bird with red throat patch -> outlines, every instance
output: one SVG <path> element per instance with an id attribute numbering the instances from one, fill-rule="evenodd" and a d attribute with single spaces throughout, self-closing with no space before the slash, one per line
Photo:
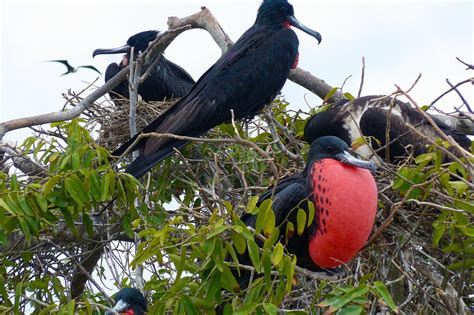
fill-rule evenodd
<path id="1" fill-rule="evenodd" d="M 370 171 L 375 171 L 376 167 L 372 162 L 360 160 L 352 156 L 348 151 L 348 145 L 338 137 L 327 136 L 316 139 L 311 145 L 306 166 L 303 172 L 290 176 L 277 183 L 277 187 L 271 187 L 260 196 L 257 206 L 265 200 L 272 198 L 272 209 L 275 215 L 275 226 L 279 227 L 281 240 L 285 245 L 287 252 L 297 257 L 297 265 L 312 271 L 318 271 L 332 269 L 348 262 L 355 257 L 365 244 L 372 230 L 376 214 L 378 197 L 376 183 Z M 310 217 L 308 202 L 313 202 L 315 213 L 313 221 L 300 233 L 286 227 L 290 223 L 297 228 L 297 214 L 299 209 L 306 211 L 306 217 Z M 257 215 L 245 214 L 240 219 L 249 226 L 255 227 Z M 238 282 L 242 285 L 248 281 L 248 273 L 242 272 Z M 251 263 L 244 253 L 241 263 Z"/>

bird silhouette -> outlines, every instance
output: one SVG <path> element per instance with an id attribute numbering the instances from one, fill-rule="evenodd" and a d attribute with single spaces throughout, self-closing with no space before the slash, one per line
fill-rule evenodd
<path id="1" fill-rule="evenodd" d="M 75 73 L 81 68 L 90 69 L 97 72 L 99 75 L 103 75 L 102 74 L 98 69 L 91 65 L 83 65 L 76 67 L 71 66 L 67 60 L 49 60 L 44 62 L 53 62 L 60 63 L 66 66 L 67 70 L 65 73 L 61 74 L 61 76 L 63 76 L 69 74 Z"/>
<path id="2" fill-rule="evenodd" d="M 197 137 L 202 135 L 217 125 L 231 121 L 233 111 L 235 119 L 251 118 L 274 99 L 285 83 L 291 69 L 296 67 L 298 60 L 298 39 L 291 26 L 298 28 L 321 41 L 321 35 L 305 26 L 295 18 L 293 6 L 285 0 L 264 0 L 258 11 L 256 21 L 218 61 L 206 71 L 187 94 L 179 101 L 143 129 L 142 133 L 155 132 Z M 135 145 L 135 149 L 139 149 L 143 151 L 130 165 L 125 171 L 138 178 L 142 176 L 155 165 L 174 152 L 174 148 L 179 149 L 189 142 L 167 138 L 153 138 L 143 138 Z M 135 142 L 136 136 L 114 151 L 113 155 L 121 155 Z"/>

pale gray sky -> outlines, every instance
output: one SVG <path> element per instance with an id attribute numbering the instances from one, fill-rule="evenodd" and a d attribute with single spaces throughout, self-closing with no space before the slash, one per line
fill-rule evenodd
<path id="1" fill-rule="evenodd" d="M 320 45 L 312 38 L 296 29 L 300 42 L 300 66 L 325 80 L 333 86 L 340 86 L 347 76 L 352 75 L 344 89 L 356 95 L 359 86 L 362 55 L 366 57 L 366 75 L 363 95 L 394 92 L 394 82 L 408 89 L 420 72 L 424 75 L 412 94 L 420 104 L 427 104 L 448 88 L 445 79 L 449 78 L 454 83 L 473 75 L 455 60 L 456 55 L 468 62 L 474 62 L 473 33 L 474 1 L 468 1 L 314 1 L 294 0 L 295 16 L 304 23 L 322 34 L 323 40 Z M 120 60 L 120 55 L 99 56 L 92 60 L 92 51 L 97 48 L 109 48 L 123 45 L 130 35 L 148 29 L 166 29 L 167 16 L 185 16 L 197 12 L 201 5 L 206 5 L 215 15 L 234 42 L 254 21 L 260 1 L 219 1 L 213 0 L 161 1 L 34 1 L 2 0 L 1 5 L 1 88 L 0 121 L 59 110 L 64 104 L 61 94 L 70 88 L 77 91 L 96 78 L 95 72 L 83 70 L 71 75 L 59 77 L 65 70 L 62 65 L 41 62 L 52 59 L 68 59 L 73 66 L 92 64 L 104 72 L 110 62 Z M 166 57 L 181 65 L 196 79 L 220 56 L 220 50 L 207 33 L 199 29 L 183 33 L 166 51 Z M 306 107 L 305 99 L 313 106 L 320 104 L 320 99 L 290 81 L 282 91 L 295 108 Z M 21 140 L 28 131 L 7 133 L 6 140 Z M 474 105 L 473 88 L 466 85 L 461 90 Z M 461 103 L 454 93 L 442 103 L 456 106 Z"/>

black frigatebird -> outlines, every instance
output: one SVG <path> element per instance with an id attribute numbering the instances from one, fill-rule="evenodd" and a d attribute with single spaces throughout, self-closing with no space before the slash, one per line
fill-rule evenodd
<path id="1" fill-rule="evenodd" d="M 114 299 L 116 303 L 112 310 L 115 312 L 108 311 L 104 314 L 113 314 L 120 313 L 118 314 L 137 315 L 143 315 L 147 310 L 147 303 L 145 298 L 141 292 L 137 289 L 133 288 L 124 288 L 115 294 Z"/>
<path id="2" fill-rule="evenodd" d="M 182 97 L 188 92 L 195 83 L 193 79 L 183 68 L 161 56 L 159 61 L 151 72 L 149 77 L 139 86 L 138 93 L 144 101 L 161 101 L 175 97 Z M 151 41 L 155 40 L 159 32 L 154 30 L 151 30 L 138 33 L 130 37 L 127 41 L 126 45 L 116 48 L 110 49 L 96 49 L 93 53 L 93 57 L 102 54 L 114 54 L 123 53 L 125 54 L 120 64 L 112 63 L 107 67 L 105 75 L 105 83 L 113 77 L 120 71 L 129 64 L 131 49 L 134 48 L 134 52 L 135 58 L 141 52 L 145 51 Z M 129 98 L 128 80 L 124 80 L 109 93 L 115 104 L 119 104 L 117 101 L 120 97 Z"/>
<path id="3" fill-rule="evenodd" d="M 411 130 L 409 126 L 415 127 L 422 134 L 433 139 L 438 136 L 435 130 L 426 120 L 420 112 L 409 104 L 387 96 L 364 96 L 351 101 L 344 100 L 337 103 L 327 110 L 313 115 L 308 121 L 304 130 L 304 139 L 309 143 L 320 136 L 333 135 L 342 139 L 350 145 L 362 135 L 374 138 L 381 142 L 371 141 L 372 148 L 383 158 L 392 162 L 398 158 L 406 156 L 410 149 L 415 156 L 427 152 L 426 147 L 429 141 Z M 466 150 L 470 147 L 471 141 L 467 136 L 449 126 L 438 118 L 431 116 L 435 122 L 445 134 L 450 136 Z M 355 150 L 362 156 L 369 158 L 373 156 L 372 149 L 364 145 Z M 387 151 L 381 147 L 385 147 L 386 139 L 387 123 L 389 119 L 389 157 L 386 156 Z"/>
<path id="4" fill-rule="evenodd" d="M 293 8 L 286 0 L 264 0 L 258 11 L 256 21 L 224 55 L 212 66 L 208 69 L 184 97 L 143 129 L 142 133 L 154 132 L 165 133 L 196 137 L 202 135 L 212 128 L 219 124 L 231 121 L 233 109 L 235 119 L 252 117 L 275 98 L 285 83 L 291 68 L 295 68 L 298 60 L 298 39 L 291 26 L 298 28 L 321 41 L 320 34 L 306 27 L 295 18 Z M 187 141 L 165 138 L 152 137 L 138 142 L 135 148 L 142 149 L 140 156 L 131 163 L 126 171 L 136 177 L 140 177 L 161 160 L 173 153 L 174 148 L 180 148 L 185 145 Z M 112 153 L 117 156 L 123 154 L 136 139 L 136 136 Z"/>
<path id="5" fill-rule="evenodd" d="M 375 170 L 375 164 L 355 158 L 348 151 L 348 146 L 342 139 L 332 136 L 324 136 L 312 142 L 305 169 L 301 172 L 286 178 L 278 183 L 272 201 L 272 209 L 275 214 L 275 226 L 279 228 L 281 240 L 286 242 L 286 250 L 297 257 L 297 265 L 312 271 L 318 271 L 335 268 L 351 260 L 364 245 L 372 229 L 377 208 L 377 188 L 373 177 L 369 170 Z M 315 211 L 313 222 L 300 235 L 296 232 L 286 235 L 288 221 L 297 229 L 297 209 L 304 209 L 309 218 L 308 201 L 313 202 Z M 250 214 L 244 214 L 240 219 L 249 226 L 255 227 L 257 216 Z M 250 272 L 242 271 L 238 281 L 241 286 L 248 284 Z M 272 197 L 273 187 L 271 187 L 260 196 L 257 205 Z M 248 254 L 244 254 L 239 260 L 244 264 L 251 264 Z"/>
<path id="6" fill-rule="evenodd" d="M 101 74 L 101 73 L 98 69 L 91 65 L 84 65 L 76 67 L 71 66 L 67 60 L 49 60 L 45 62 L 53 62 L 60 63 L 66 66 L 67 70 L 65 73 L 61 74 L 61 76 L 77 72 L 80 68 L 90 69 L 97 72 L 100 76 Z"/>

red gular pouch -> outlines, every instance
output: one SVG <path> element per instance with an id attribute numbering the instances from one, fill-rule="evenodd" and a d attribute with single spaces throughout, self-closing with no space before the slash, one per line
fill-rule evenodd
<path id="1" fill-rule="evenodd" d="M 374 223 L 378 200 L 376 183 L 369 170 L 348 165 L 333 159 L 326 158 L 318 161 L 311 167 L 311 178 L 313 198 L 316 208 L 315 223 L 317 227 L 316 232 L 309 243 L 309 251 L 312 261 L 317 265 L 323 268 L 334 268 L 350 261 L 362 248 L 368 239 Z"/>
<path id="2" fill-rule="evenodd" d="M 291 64 L 291 69 L 296 69 L 298 65 L 299 61 L 299 53 L 298 51 L 295 59 L 292 65 Z M 284 21 L 283 24 L 284 28 L 291 29 L 291 25 L 289 21 Z"/>

